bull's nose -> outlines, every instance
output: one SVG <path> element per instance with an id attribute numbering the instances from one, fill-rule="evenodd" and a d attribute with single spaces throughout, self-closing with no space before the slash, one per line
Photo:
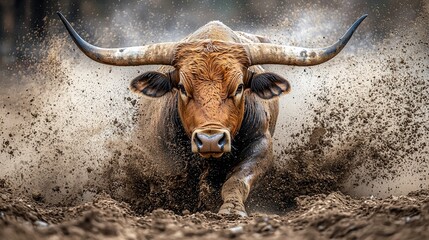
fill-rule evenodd
<path id="1" fill-rule="evenodd" d="M 231 152 L 231 144 L 229 131 L 221 129 L 205 129 L 203 130 L 195 130 L 192 135 L 192 151 L 197 152 L 201 154 L 218 153 Z M 222 154 L 212 154 L 215 156 Z"/>

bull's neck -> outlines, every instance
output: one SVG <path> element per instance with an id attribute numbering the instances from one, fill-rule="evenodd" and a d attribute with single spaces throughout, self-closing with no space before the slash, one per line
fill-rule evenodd
<path id="1" fill-rule="evenodd" d="M 181 122 L 178 110 L 178 96 L 177 92 L 168 96 L 160 116 L 161 121 L 160 121 L 158 133 L 162 138 L 164 142 L 167 141 L 179 146 L 185 145 L 189 145 L 189 149 L 191 149 L 191 146 L 189 138 L 187 135 Z"/>
<path id="2" fill-rule="evenodd" d="M 257 139 L 264 136 L 264 127 L 263 129 L 264 124 L 267 120 L 265 114 L 260 114 L 265 112 L 265 110 L 263 106 L 260 102 L 255 100 L 256 97 L 252 94 L 249 94 L 245 100 L 245 111 L 242 123 L 237 135 L 233 142 L 233 144 L 239 149 L 241 149 Z"/>

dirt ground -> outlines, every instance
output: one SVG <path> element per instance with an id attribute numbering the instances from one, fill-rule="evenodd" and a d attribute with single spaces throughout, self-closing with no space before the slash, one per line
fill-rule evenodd
<path id="1" fill-rule="evenodd" d="M 181 214 L 175 214 L 171 211 L 159 209 L 143 214 L 136 213 L 128 204 L 114 200 L 108 194 L 99 194 L 92 201 L 71 207 L 56 207 L 45 204 L 40 196 L 35 195 L 30 199 L 14 195 L 12 190 L 3 181 L 0 187 L 0 239 L 186 239 L 429 239 L 429 190 L 423 190 L 411 193 L 406 196 L 390 197 L 385 199 L 367 198 L 356 199 L 338 192 L 333 192 L 327 195 L 301 196 L 295 199 L 297 205 L 283 215 L 253 213 L 247 219 L 236 216 L 223 216 L 210 212 L 200 212 L 192 214 L 186 211 Z"/>

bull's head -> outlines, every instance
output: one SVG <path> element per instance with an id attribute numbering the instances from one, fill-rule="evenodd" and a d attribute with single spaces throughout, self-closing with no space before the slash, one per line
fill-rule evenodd
<path id="1" fill-rule="evenodd" d="M 221 157 L 223 153 L 231 151 L 231 141 L 240 128 L 244 115 L 244 100 L 247 95 L 253 93 L 264 99 L 271 99 L 289 91 L 290 87 L 288 82 L 283 78 L 273 73 L 264 73 L 256 74 L 248 70 L 250 66 L 262 64 L 277 64 L 307 66 L 319 64 L 327 61 L 339 53 L 350 39 L 353 33 L 366 16 L 362 16 L 354 23 L 340 40 L 331 46 L 324 48 L 303 48 L 264 43 L 236 43 L 206 40 L 194 42 L 176 43 L 162 43 L 136 47 L 119 48 L 109 49 L 96 47 L 83 40 L 74 30 L 65 18 L 59 13 L 60 17 L 76 44 L 87 56 L 96 61 L 107 64 L 124 66 L 157 64 L 174 66 L 174 70 L 170 72 L 147 72 L 134 79 L 131 83 L 131 90 L 150 97 L 161 97 L 169 92 L 176 91 L 178 96 L 178 109 L 182 124 L 192 143 L 192 151 L 198 153 L 204 157 Z"/>

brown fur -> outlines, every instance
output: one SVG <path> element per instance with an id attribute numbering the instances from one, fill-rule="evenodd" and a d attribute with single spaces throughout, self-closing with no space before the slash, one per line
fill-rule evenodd
<path id="1" fill-rule="evenodd" d="M 177 49 L 173 65 L 180 73 L 180 83 L 183 84 L 189 96 L 186 102 L 181 98 L 179 100 L 179 112 L 184 127 L 189 137 L 196 128 L 202 128 L 208 125 L 215 125 L 229 130 L 233 136 L 237 133 L 244 115 L 244 99 L 240 98 L 237 103 L 233 96 L 239 84 L 244 83 L 244 77 L 247 72 L 247 68 L 250 62 L 243 47 L 223 42 L 209 40 L 200 42 L 186 43 L 181 44 Z"/>

